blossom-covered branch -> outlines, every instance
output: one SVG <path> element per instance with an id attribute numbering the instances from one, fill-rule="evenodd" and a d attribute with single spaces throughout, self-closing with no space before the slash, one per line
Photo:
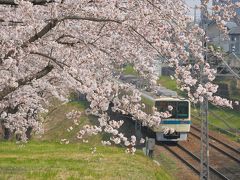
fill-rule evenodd
<path id="1" fill-rule="evenodd" d="M 50 72 L 51 72 L 54 67 L 53 65 L 49 64 L 40 71 L 35 74 L 32 75 L 16 81 L 17 84 L 14 86 L 8 86 L 4 87 L 4 89 L 0 91 L 0 101 L 2 100 L 8 95 L 16 90 L 22 86 L 26 85 L 26 84 L 31 82 L 33 79 L 37 79 L 41 78 L 46 75 Z"/>
<path id="2" fill-rule="evenodd" d="M 29 1 L 30 2 L 34 5 L 43 5 L 47 3 L 51 3 L 56 1 L 54 0 L 26 0 L 24 1 Z M 0 0 L 0 4 L 9 5 L 18 5 L 17 1 L 15 0 Z"/>
<path id="3" fill-rule="evenodd" d="M 214 95 L 218 87 L 213 83 L 215 71 L 204 59 L 203 52 L 208 50 L 202 46 L 201 40 L 204 36 L 204 30 L 197 25 L 192 25 L 192 20 L 187 14 L 187 7 L 182 0 L 168 1 L 130 0 L 124 1 L 114 0 L 110 1 L 68 0 L 62 1 L 58 0 L 44 5 L 36 5 L 28 1 L 19 0 L 17 6 L 0 5 L 0 29 L 1 33 L 0 46 L 1 50 L 0 63 L 0 116 L 5 119 L 5 127 L 22 134 L 26 133 L 29 126 L 38 131 L 41 125 L 34 114 L 44 111 L 43 107 L 47 107 L 50 98 L 55 97 L 64 102 L 68 101 L 68 95 L 72 90 L 77 91 L 85 95 L 90 104 L 88 112 L 98 117 L 99 126 L 85 127 L 84 132 L 88 132 L 93 134 L 105 131 L 112 135 L 111 142 L 117 143 L 122 142 L 127 144 L 134 143 L 134 138 L 128 140 L 116 129 L 122 125 L 110 120 L 107 111 L 111 102 L 115 105 L 111 109 L 126 114 L 131 114 L 145 125 L 153 126 L 159 123 L 163 117 L 167 117 L 170 113 L 157 111 L 149 115 L 142 111 L 141 94 L 137 88 L 129 84 L 120 84 L 115 81 L 123 71 L 123 65 L 131 64 L 141 78 L 147 79 L 147 88 L 154 88 L 157 84 L 158 75 L 153 71 L 160 57 L 176 70 L 175 78 L 181 90 L 186 91 L 191 101 L 195 103 L 201 102 L 203 97 L 207 95 L 208 99 L 216 104 L 227 106 L 231 106 L 230 102 Z M 227 19 L 233 14 L 229 12 L 234 6 L 229 5 L 222 18 L 219 14 L 211 17 L 221 23 L 221 19 Z M 204 74 L 207 79 L 205 85 L 199 81 L 200 69 L 202 65 Z M 18 110 L 13 114 L 6 111 L 7 106 L 13 109 L 19 105 Z M 191 64 L 191 58 L 196 61 Z M 125 95 L 120 94 L 125 91 Z M 46 66 L 47 62 L 51 63 Z"/>

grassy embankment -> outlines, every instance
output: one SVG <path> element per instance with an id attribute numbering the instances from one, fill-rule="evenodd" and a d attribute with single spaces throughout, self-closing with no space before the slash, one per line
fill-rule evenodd
<path id="1" fill-rule="evenodd" d="M 0 179 L 79 179 L 164 179 L 171 179 L 169 175 L 161 168 L 145 157 L 139 152 L 134 156 L 132 155 L 124 154 L 124 150 L 120 148 L 97 146 L 97 150 L 93 155 L 91 152 L 91 145 L 83 144 L 74 144 L 62 145 L 58 143 L 48 142 L 31 142 L 24 146 L 18 146 L 11 142 L 1 142 L 0 151 Z"/>
<path id="2" fill-rule="evenodd" d="M 237 129 L 240 130 L 240 120 L 239 122 L 240 113 L 234 110 L 226 108 L 222 108 L 216 107 L 212 105 L 209 105 L 209 117 L 208 115 L 209 121 L 212 125 L 213 124 L 218 127 L 229 131 L 233 131 Z M 159 83 L 167 88 L 171 89 L 178 92 L 179 93 L 181 93 L 179 89 L 177 87 L 175 80 L 171 80 L 170 77 L 165 76 L 161 76 L 159 79 Z M 196 116 L 199 116 L 199 108 L 197 107 L 192 107 L 192 114 Z M 195 123 L 199 123 L 200 122 L 193 118 L 193 120 Z M 211 127 L 209 127 L 213 129 L 215 128 Z"/>
<path id="3" fill-rule="evenodd" d="M 161 164 L 160 167 L 151 160 L 143 155 L 144 154 L 139 149 L 135 155 L 124 154 L 124 148 L 114 146 L 110 147 L 101 146 L 100 141 L 105 136 L 101 135 L 94 136 L 87 138 L 90 142 L 88 144 L 82 143 L 74 137 L 76 133 L 84 124 L 93 123 L 94 117 L 87 116 L 83 113 L 80 119 L 80 125 L 76 127 L 70 132 L 67 131 L 67 128 L 73 125 L 72 121 L 65 118 L 65 113 L 74 109 L 85 110 L 86 104 L 84 103 L 73 102 L 50 109 L 49 113 L 43 115 L 45 119 L 45 126 L 46 132 L 40 141 L 37 137 L 25 145 L 18 145 L 14 142 L 10 142 L 0 141 L 0 179 L 19 179 L 17 180 L 26 179 L 98 179 L 164 179 L 162 180 L 173 179 Z M 70 140 L 70 144 L 59 144 L 61 138 L 65 138 Z M 96 146 L 96 152 L 92 154 L 92 148 Z"/>

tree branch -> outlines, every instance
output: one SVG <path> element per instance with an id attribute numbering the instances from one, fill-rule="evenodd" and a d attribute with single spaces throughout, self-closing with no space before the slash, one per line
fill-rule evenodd
<path id="1" fill-rule="evenodd" d="M 70 66 L 62 62 L 58 62 L 57 59 L 54 58 L 46 54 L 38 52 L 30 52 L 30 54 L 35 54 L 49 59 L 56 64 L 62 69 L 63 69 L 63 65 L 69 67 L 70 67 Z"/>
<path id="2" fill-rule="evenodd" d="M 32 5 L 43 5 L 47 3 L 51 3 L 56 1 L 54 0 L 26 0 L 24 1 L 28 1 L 32 3 L 34 4 Z M 19 5 L 14 1 L 16 0 L 0 0 L 0 6 L 1 4 L 4 5 Z"/>
<path id="3" fill-rule="evenodd" d="M 15 107 L 7 106 L 7 107 L 3 109 L 1 113 L 4 111 L 11 114 L 15 114 L 19 109 L 20 105 L 24 104 L 22 103 L 17 104 Z"/>
<path id="4" fill-rule="evenodd" d="M 9 86 L 5 87 L 1 92 L 0 90 L 0 102 L 5 97 L 16 90 L 22 86 L 23 86 L 30 82 L 34 79 L 39 79 L 45 76 L 50 72 L 51 72 L 54 67 L 53 65 L 49 64 L 40 71 L 35 74 L 32 75 L 24 78 L 22 79 L 20 79 L 16 82 L 18 83 L 18 87 L 13 87 Z"/>
<path id="5" fill-rule="evenodd" d="M 88 17 L 74 16 L 67 16 L 62 19 L 63 20 L 83 20 L 97 22 L 112 22 L 120 24 L 122 23 L 122 21 L 113 19 L 103 18 Z"/>
<path id="6" fill-rule="evenodd" d="M 70 67 L 70 66 L 64 63 L 60 62 L 58 62 L 56 58 L 50 56 L 42 53 L 36 52 L 31 52 L 31 54 L 36 54 L 44 57 L 49 59 L 55 63 L 63 70 L 65 68 L 60 64 L 66 65 L 64 66 Z M 77 81 L 81 83 L 82 83 L 82 81 L 75 77 L 74 76 L 74 75 L 69 72 L 68 73 L 69 75 Z"/>
<path id="7" fill-rule="evenodd" d="M 55 19 L 51 20 L 46 26 L 44 26 L 42 30 L 41 30 L 33 36 L 31 37 L 21 45 L 21 48 L 27 47 L 28 44 L 33 42 L 37 40 L 42 37 L 52 29 L 56 26 L 59 21 L 60 20 Z M 4 57 L 0 59 L 0 64 L 2 63 L 3 59 L 7 59 L 8 58 L 14 54 L 14 50 L 10 50 Z"/>
<path id="8" fill-rule="evenodd" d="M 34 35 L 35 36 L 30 37 L 30 39 L 24 43 L 23 43 L 22 47 L 28 46 L 26 45 L 29 43 L 31 43 L 39 39 L 40 38 L 41 38 L 48 32 L 56 26 L 59 21 L 60 20 L 54 19 L 53 19 L 44 27 L 43 28 L 43 29 Z"/>
<path id="9" fill-rule="evenodd" d="M 62 35 L 58 38 L 56 40 L 57 43 L 65 45 L 72 46 L 81 42 L 83 41 L 78 41 L 80 40 L 73 42 L 69 42 L 65 40 L 62 39 L 67 38 L 77 39 L 75 37 L 71 35 L 66 35 L 64 34 Z"/>
<path id="10" fill-rule="evenodd" d="M 148 44 L 155 50 L 160 54 L 161 54 L 158 49 L 154 46 L 153 47 L 153 42 L 151 42 L 147 39 L 146 38 L 144 35 L 140 34 L 137 30 L 130 26 L 131 31 L 132 30 L 138 35 Z"/>
<path id="11" fill-rule="evenodd" d="M 121 21 L 112 19 L 102 18 L 89 17 L 71 16 L 67 16 L 61 19 L 53 19 L 37 33 L 33 36 L 31 37 L 21 45 L 21 48 L 27 47 L 28 44 L 34 42 L 40 38 L 41 38 L 51 30 L 60 22 L 61 22 L 65 20 L 83 20 L 97 22 L 112 22 L 121 24 L 123 22 Z M 0 59 L 0 65 L 3 61 L 3 59 L 7 59 L 9 57 L 14 54 L 14 50 L 10 50 L 4 57 Z"/>

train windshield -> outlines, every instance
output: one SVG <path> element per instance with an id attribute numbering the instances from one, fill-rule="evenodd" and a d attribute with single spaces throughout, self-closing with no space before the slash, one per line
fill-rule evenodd
<path id="1" fill-rule="evenodd" d="M 188 118 L 189 116 L 189 102 L 187 101 L 156 101 L 155 105 L 158 110 L 158 111 L 163 112 L 168 111 L 168 106 L 172 106 L 173 108 L 173 109 L 170 113 L 173 115 L 169 118 L 177 118 L 181 119 Z"/>

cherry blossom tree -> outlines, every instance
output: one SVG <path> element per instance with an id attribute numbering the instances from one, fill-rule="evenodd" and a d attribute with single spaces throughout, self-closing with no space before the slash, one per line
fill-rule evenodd
<path id="1" fill-rule="evenodd" d="M 87 112 L 98 117 L 99 126 L 86 126 L 78 132 L 78 137 L 82 138 L 85 134 L 96 134 L 103 131 L 112 134 L 110 141 L 103 141 L 103 144 L 119 143 L 123 142 L 127 147 L 130 143 L 133 147 L 136 142 L 136 138 L 127 139 L 118 129 L 124 121 L 110 120 L 107 112 L 110 102 L 114 103 L 113 110 L 126 114 L 132 114 L 134 118 L 142 121 L 143 125 L 150 126 L 158 124 L 162 117 L 168 116 L 169 112 L 156 112 L 151 116 L 140 110 L 145 106 L 141 104 L 140 92 L 133 85 L 120 83 L 117 80 L 124 64 L 132 64 L 141 77 L 148 80 L 148 86 L 154 89 L 158 78 L 154 71 L 154 67 L 158 58 L 162 58 L 176 69 L 175 77 L 182 90 L 186 91 L 191 101 L 196 103 L 202 100 L 205 94 L 212 103 L 231 107 L 231 102 L 214 95 L 218 86 L 213 84 L 215 70 L 210 67 L 208 63 L 204 61 L 203 53 L 205 50 L 200 40 L 204 35 L 204 31 L 197 25 L 192 25 L 192 19 L 187 15 L 188 9 L 183 0 L 168 1 L 162 0 L 49 0 L 30 0 L 26 1 L 20 0 L 0 0 L 0 45 L 1 49 L 0 64 L 0 107 L 1 123 L 4 129 L 19 135 L 21 141 L 26 141 L 32 132 L 42 132 L 42 123 L 38 118 L 38 113 L 46 111 L 51 97 L 56 97 L 63 102 L 67 102 L 69 93 L 74 90 L 86 95 L 87 100 L 91 103 Z M 216 20 L 220 28 L 224 29 L 223 22 L 235 14 L 230 13 L 234 6 L 230 4 L 223 9 L 219 6 L 213 7 L 215 11 L 227 10 L 220 15 L 207 15 L 211 18 Z M 203 71 L 208 80 L 203 84 L 199 81 L 200 71 L 200 66 L 204 66 Z M 190 57 L 196 60 L 194 64 L 190 64 Z M 69 113 L 70 118 L 74 114 Z M 124 94 L 122 92 L 132 92 Z"/>

